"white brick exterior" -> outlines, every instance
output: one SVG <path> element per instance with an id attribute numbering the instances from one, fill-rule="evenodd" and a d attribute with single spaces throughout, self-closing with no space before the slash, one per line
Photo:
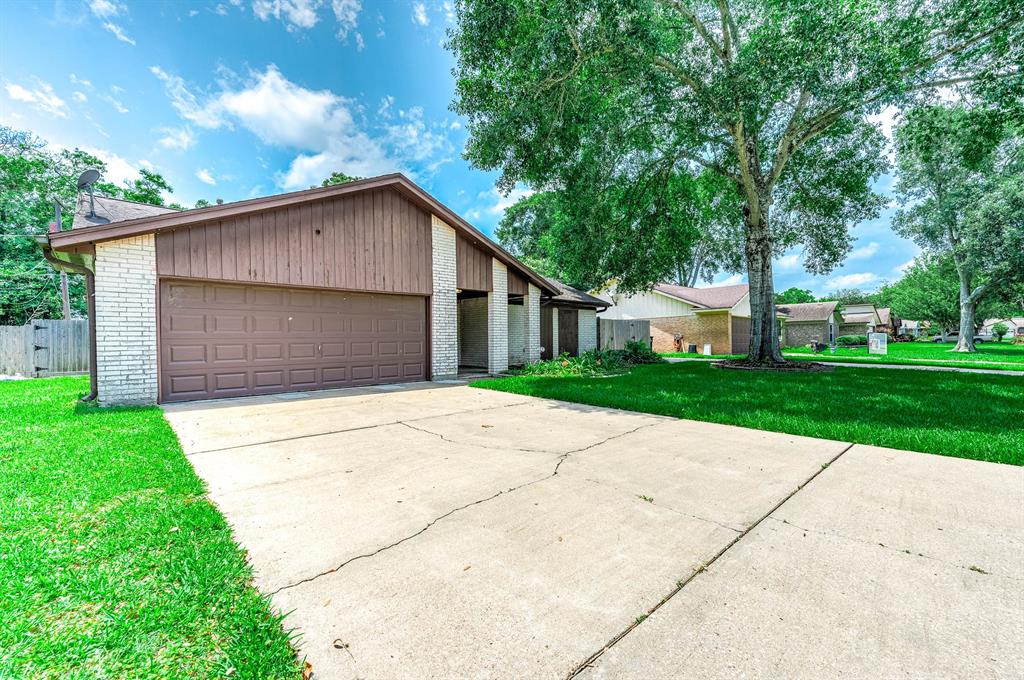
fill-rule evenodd
<path id="1" fill-rule="evenodd" d="M 508 358 L 508 312 L 507 269 L 506 265 L 492 257 L 492 291 L 487 294 L 488 306 L 488 372 L 493 374 L 507 371 L 509 363 Z"/>
<path id="2" fill-rule="evenodd" d="M 431 300 L 431 374 L 434 379 L 452 378 L 458 374 L 458 317 L 456 291 L 456 238 L 454 229 L 436 216 L 432 216 L 432 254 L 433 290 Z"/>
<path id="3" fill-rule="evenodd" d="M 488 368 L 489 364 L 488 343 L 488 299 L 484 297 L 475 297 L 458 300 L 458 365 L 477 368 Z"/>
<path id="4" fill-rule="evenodd" d="M 155 241 L 152 233 L 120 240 L 96 244 L 95 265 L 95 293 L 98 401 L 101 405 L 124 404 L 151 404 L 157 401 L 157 318 L 156 314 L 157 282 L 155 262 Z"/>
<path id="5" fill-rule="evenodd" d="M 580 309 L 578 312 L 578 347 L 580 354 L 597 348 L 597 321 L 596 310 L 590 309 Z"/>
<path id="6" fill-rule="evenodd" d="M 558 322 L 559 316 L 557 307 L 550 307 L 545 313 L 551 313 L 552 333 L 551 342 L 552 344 L 551 353 L 552 358 L 557 358 L 559 355 L 559 326 Z"/>
<path id="7" fill-rule="evenodd" d="M 527 324 L 526 305 L 508 305 L 508 360 L 510 366 L 521 365 L 526 362 L 527 350 Z"/>
<path id="8" fill-rule="evenodd" d="M 531 283 L 528 283 L 528 292 L 524 299 L 525 333 L 525 363 L 534 363 L 540 360 L 540 289 Z"/>

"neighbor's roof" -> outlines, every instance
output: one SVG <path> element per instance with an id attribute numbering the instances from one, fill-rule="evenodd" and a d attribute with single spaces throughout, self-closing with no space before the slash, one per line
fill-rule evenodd
<path id="1" fill-rule="evenodd" d="M 843 319 L 844 323 L 865 323 L 869 324 L 874 321 L 875 315 L 870 313 L 860 313 L 858 314 L 844 314 Z"/>
<path id="2" fill-rule="evenodd" d="M 891 320 L 891 308 L 876 308 L 876 311 L 882 324 L 885 325 L 889 325 Z"/>
<path id="3" fill-rule="evenodd" d="M 60 251 L 74 246 L 126 238 L 136 235 L 159 232 L 179 227 L 212 222 L 250 213 L 300 204 L 310 201 L 343 196 L 376 189 L 392 188 L 416 205 L 440 218 L 455 229 L 463 232 L 490 252 L 495 258 L 521 272 L 532 282 L 548 293 L 556 293 L 549 282 L 491 240 L 465 220 L 402 174 L 395 173 L 341 184 L 246 200 L 183 211 L 157 208 L 144 214 L 128 216 L 122 215 L 117 219 L 91 224 L 82 223 L 80 228 L 49 233 L 48 237 L 51 248 Z"/>
<path id="4" fill-rule="evenodd" d="M 726 286 L 702 288 L 695 288 L 663 283 L 654 285 L 654 290 L 658 292 L 704 308 L 715 309 L 730 308 L 742 299 L 749 291 L 749 286 L 745 284 Z"/>
<path id="5" fill-rule="evenodd" d="M 827 321 L 834 313 L 838 303 L 834 301 L 827 302 L 797 303 L 777 306 L 777 311 L 785 314 L 787 323 Z"/>
<path id="6" fill-rule="evenodd" d="M 555 279 L 549 277 L 545 277 L 548 283 L 553 287 L 559 291 L 557 295 L 551 297 L 551 300 L 556 303 L 562 302 L 591 307 L 609 307 L 611 304 L 606 301 L 563 283 Z"/>
<path id="7" fill-rule="evenodd" d="M 95 215 L 91 216 L 90 199 L 89 195 L 83 192 L 79 195 L 72 226 L 74 230 L 160 215 L 181 212 L 173 209 L 98 195 L 94 196 Z"/>

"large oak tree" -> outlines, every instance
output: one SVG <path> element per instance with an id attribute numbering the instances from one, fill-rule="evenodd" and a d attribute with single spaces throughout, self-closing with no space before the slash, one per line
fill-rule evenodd
<path id="1" fill-rule="evenodd" d="M 827 272 L 850 251 L 849 225 L 876 213 L 881 201 L 871 190 L 871 180 L 885 168 L 881 136 L 867 117 L 890 105 L 901 105 L 916 94 L 975 80 L 1000 91 L 1005 80 L 1019 79 L 1022 10 L 1018 0 L 839 0 L 832 2 L 773 0 L 532 0 L 462 0 L 449 43 L 457 58 L 455 110 L 468 118 L 471 135 L 465 154 L 478 167 L 502 170 L 499 186 L 508 191 L 518 182 L 563 192 L 580 205 L 603 205 L 597 197 L 610 188 L 639 197 L 668 190 L 673 174 L 708 169 L 731 181 L 743 200 L 744 250 L 751 291 L 752 322 L 749 361 L 760 364 L 781 363 L 772 276 L 772 257 L 782 248 L 802 243 L 808 270 Z M 626 230 L 641 222 L 652 202 L 644 197 L 619 217 Z M 633 260 L 647 256 L 638 246 Z"/>

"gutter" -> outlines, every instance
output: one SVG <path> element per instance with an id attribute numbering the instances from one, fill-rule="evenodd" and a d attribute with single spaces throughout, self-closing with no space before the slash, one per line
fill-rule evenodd
<path id="1" fill-rule="evenodd" d="M 87 310 L 89 337 L 89 368 L 90 390 L 88 394 L 80 399 L 83 403 L 95 400 L 98 394 L 96 330 L 95 295 L 95 281 L 94 272 L 84 265 L 75 263 L 59 258 L 51 248 L 48 237 L 40 236 L 36 241 L 42 251 L 44 257 L 56 270 L 76 274 L 84 275 L 86 279 Z"/>

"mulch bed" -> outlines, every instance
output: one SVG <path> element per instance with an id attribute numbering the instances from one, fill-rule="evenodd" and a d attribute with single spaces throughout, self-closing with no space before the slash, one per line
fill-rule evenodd
<path id="1" fill-rule="evenodd" d="M 820 373 L 831 372 L 835 370 L 835 366 L 820 363 L 803 361 L 799 362 L 788 362 L 767 364 L 759 363 L 753 363 L 743 359 L 715 361 L 711 365 L 716 368 L 736 370 L 759 371 L 793 373 Z"/>

